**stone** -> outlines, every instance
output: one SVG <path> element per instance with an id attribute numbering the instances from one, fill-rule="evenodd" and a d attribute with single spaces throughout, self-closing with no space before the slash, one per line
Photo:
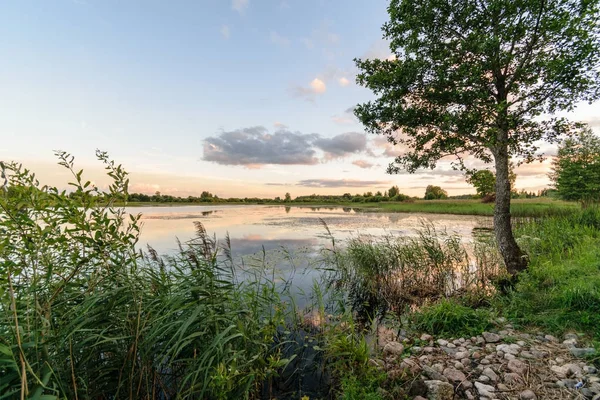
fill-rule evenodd
<path id="1" fill-rule="evenodd" d="M 511 389 L 508 386 L 502 383 L 500 383 L 497 385 L 497 389 L 500 391 L 508 391 Z"/>
<path id="2" fill-rule="evenodd" d="M 523 362 L 517 359 L 513 359 L 508 362 L 507 367 L 510 371 L 518 374 L 521 375 L 525 374 L 527 370 L 527 365 Z"/>
<path id="3" fill-rule="evenodd" d="M 566 340 L 573 339 L 578 339 L 578 335 L 574 333 L 568 333 L 564 335 L 564 339 Z"/>
<path id="4" fill-rule="evenodd" d="M 446 346 L 446 347 L 451 348 L 456 348 L 457 346 L 453 343 L 448 343 Z"/>
<path id="5" fill-rule="evenodd" d="M 558 339 L 555 337 L 551 335 L 545 335 L 544 338 L 547 341 L 557 343 L 558 343 Z"/>
<path id="6" fill-rule="evenodd" d="M 369 359 L 369 364 L 374 367 L 378 369 L 384 369 L 385 367 L 385 363 L 383 360 L 379 359 Z"/>
<path id="7" fill-rule="evenodd" d="M 448 341 L 443 339 L 438 339 L 437 342 L 438 345 L 442 346 L 446 346 L 448 345 Z"/>
<path id="8" fill-rule="evenodd" d="M 499 379 L 498 375 L 490 368 L 488 367 L 483 370 L 482 374 L 490 378 L 493 382 L 497 382 Z"/>
<path id="9" fill-rule="evenodd" d="M 424 382 L 427 389 L 427 398 L 430 400 L 452 400 L 454 397 L 454 389 L 452 385 L 446 382 L 441 381 L 437 380 L 428 380 Z"/>
<path id="10" fill-rule="evenodd" d="M 582 369 L 579 365 L 571 363 L 572 364 L 567 364 L 562 367 L 567 369 L 567 376 L 572 377 L 580 377 L 584 374 Z"/>
<path id="11" fill-rule="evenodd" d="M 561 386 L 571 389 L 574 389 L 575 387 L 579 382 L 578 380 L 574 379 L 563 379 L 562 381 L 561 379 L 562 384 Z"/>
<path id="12" fill-rule="evenodd" d="M 532 352 L 526 351 L 522 351 L 520 354 L 520 355 L 522 358 L 531 359 L 535 359 L 537 358 Z"/>
<path id="13" fill-rule="evenodd" d="M 466 380 L 466 377 L 464 373 L 454 368 L 445 368 L 442 374 L 452 382 L 461 382 Z"/>
<path id="14" fill-rule="evenodd" d="M 411 353 L 417 354 L 421 352 L 422 352 L 422 348 L 418 346 L 414 346 L 410 349 Z"/>
<path id="15" fill-rule="evenodd" d="M 506 384 L 513 384 L 520 383 L 524 380 L 522 378 L 519 374 L 512 372 L 508 372 L 510 373 L 506 373 L 503 375 L 503 379 Z"/>
<path id="16" fill-rule="evenodd" d="M 512 354 L 507 353 L 505 354 L 504 355 L 504 359 L 511 360 L 515 359 L 516 357 L 516 356 Z"/>
<path id="17" fill-rule="evenodd" d="M 574 347 L 570 348 L 570 350 L 571 354 L 575 357 L 582 358 L 595 355 L 596 351 L 595 348 L 579 348 Z"/>
<path id="18" fill-rule="evenodd" d="M 412 400 L 427 400 L 427 399 L 421 396 L 417 396 Z"/>
<path id="19" fill-rule="evenodd" d="M 422 366 L 424 375 L 431 380 L 435 380 L 444 382 L 448 382 L 448 379 L 439 372 L 432 368 L 433 367 L 426 366 Z"/>
<path id="20" fill-rule="evenodd" d="M 384 346 L 383 351 L 384 356 L 388 355 L 392 355 L 399 356 L 404 352 L 404 347 L 401 343 L 395 342 L 389 342 Z"/>
<path id="21" fill-rule="evenodd" d="M 596 374 L 598 371 L 596 367 L 587 365 L 583 367 L 583 372 L 589 375 L 594 374 Z"/>
<path id="22" fill-rule="evenodd" d="M 488 365 L 492 363 L 491 362 L 489 359 L 485 358 L 481 360 L 480 363 L 480 364 L 484 365 Z"/>
<path id="23" fill-rule="evenodd" d="M 594 397 L 594 392 L 588 388 L 584 388 L 580 389 L 581 394 L 587 399 L 590 399 Z"/>
<path id="24" fill-rule="evenodd" d="M 562 344 L 568 347 L 576 347 L 578 342 L 577 339 L 567 339 L 562 342 Z"/>
<path id="25" fill-rule="evenodd" d="M 474 385 L 478 392 L 481 397 L 487 397 L 492 398 L 494 393 L 496 389 L 492 386 L 484 384 L 480 382 L 475 382 Z"/>
<path id="26" fill-rule="evenodd" d="M 537 398 L 537 397 L 533 391 L 528 389 L 523 391 L 519 394 L 519 398 L 522 400 L 536 400 Z"/>
<path id="27" fill-rule="evenodd" d="M 434 338 L 430 335 L 425 333 L 420 336 L 420 340 L 428 342 Z"/>
<path id="28" fill-rule="evenodd" d="M 465 358 L 469 357 L 469 352 L 467 351 L 462 351 L 464 352 L 459 352 L 455 353 L 454 357 L 459 360 Z"/>
<path id="29" fill-rule="evenodd" d="M 520 350 L 521 350 L 521 346 L 517 344 L 500 344 L 496 346 L 496 350 L 497 352 L 501 352 L 511 354 L 517 356 Z"/>
<path id="30" fill-rule="evenodd" d="M 484 339 L 487 343 L 496 343 L 500 341 L 502 339 L 501 338 L 498 334 L 487 332 L 483 332 L 482 335 Z"/>
<path id="31" fill-rule="evenodd" d="M 472 391 L 468 390 L 466 392 L 465 390 L 465 395 L 468 400 L 474 400 L 475 398 L 475 396 L 470 392 Z"/>
<path id="32" fill-rule="evenodd" d="M 454 368 L 458 370 L 464 370 L 465 366 L 466 365 L 464 365 L 460 362 L 459 361 L 455 361 L 454 364 Z"/>
<path id="33" fill-rule="evenodd" d="M 491 380 L 488 376 L 484 375 L 482 375 L 476 380 L 483 383 L 489 383 Z"/>

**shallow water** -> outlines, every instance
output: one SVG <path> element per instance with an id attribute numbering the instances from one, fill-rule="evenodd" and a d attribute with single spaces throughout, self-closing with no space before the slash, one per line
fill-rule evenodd
<path id="1" fill-rule="evenodd" d="M 263 274 L 265 278 L 276 281 L 283 287 L 288 288 L 298 305 L 306 305 L 314 291 L 315 283 L 320 284 L 322 268 L 327 267 L 327 251 L 332 248 L 332 236 L 337 247 L 343 247 L 346 240 L 357 237 L 405 236 L 415 235 L 426 224 L 431 224 L 438 230 L 446 230 L 460 235 L 464 242 L 470 242 L 479 228 L 489 226 L 492 220 L 488 217 L 434 214 L 363 212 L 344 207 L 294 207 L 253 205 L 249 206 L 198 206 L 129 208 L 131 214 L 142 213 L 142 226 L 139 247 L 144 248 L 149 245 L 162 254 L 174 252 L 177 247 L 176 238 L 183 242 L 195 237 L 195 221 L 201 222 L 210 236 L 214 235 L 221 244 L 225 244 L 226 235 L 230 236 L 231 250 L 239 276 Z"/>
<path id="2" fill-rule="evenodd" d="M 322 222 L 326 223 L 336 241 L 342 243 L 348 238 L 366 235 L 379 236 L 389 235 L 402 236 L 413 235 L 422 227 L 423 223 L 431 223 L 438 229 L 446 229 L 450 232 L 455 232 L 468 241 L 472 239 L 473 230 L 482 226 L 489 226 L 490 217 L 434 214 L 361 212 L 346 207 L 295 207 L 254 205 L 250 206 L 192 206 L 170 207 L 143 207 L 129 208 L 128 213 L 143 213 L 143 224 L 140 245 L 151 244 L 160 254 L 176 250 L 176 237 L 183 242 L 193 237 L 195 230 L 193 222 L 197 221 L 202 222 L 209 234 L 215 234 L 218 240 L 223 240 L 229 234 L 234 252 L 239 255 L 245 255 L 261 252 L 263 247 L 268 251 L 284 247 L 289 249 L 308 248 L 317 249 L 329 245 L 331 241 Z"/>

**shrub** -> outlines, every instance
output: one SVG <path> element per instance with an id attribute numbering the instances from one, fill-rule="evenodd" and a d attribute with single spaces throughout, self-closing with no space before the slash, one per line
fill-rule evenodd
<path id="1" fill-rule="evenodd" d="M 462 305 L 457 302 L 452 300 L 445 299 L 435 303 L 424 307 L 412 315 L 412 319 L 414 324 L 415 329 L 435 335 L 448 335 L 452 337 L 469 336 L 476 336 L 489 329 L 492 325 L 492 315 L 490 311 L 486 309 L 475 309 Z"/>

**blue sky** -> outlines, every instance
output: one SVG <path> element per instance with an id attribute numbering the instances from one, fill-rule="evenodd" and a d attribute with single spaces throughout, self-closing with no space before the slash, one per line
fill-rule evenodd
<path id="1" fill-rule="evenodd" d="M 209 190 L 223 196 L 265 195 L 359 192 L 397 184 L 408 194 L 420 194 L 427 184 L 444 184 L 453 193 L 470 191 L 462 178 L 442 169 L 439 177 L 432 174 L 389 176 L 384 171 L 394 151 L 372 137 L 362 141 L 357 135 L 364 133 L 347 109 L 370 98 L 370 93 L 354 83 L 356 71 L 352 60 L 356 57 L 388 57 L 389 50 L 381 39 L 380 27 L 386 18 L 386 1 L 266 0 L 132 1 L 86 0 L 24 1 L 4 1 L 0 7 L 0 133 L 0 159 L 16 159 L 30 165 L 52 184 L 64 185 L 65 175 L 54 166 L 52 149 L 68 150 L 100 185 L 104 182 L 93 156 L 96 147 L 107 151 L 132 173 L 132 190 L 187 195 Z M 275 141 L 292 156 L 307 156 L 296 165 L 280 161 L 270 164 L 270 154 L 250 160 L 243 151 L 268 152 Z M 544 171 L 522 176 L 521 186 L 533 188 L 545 185 Z M 227 155 L 207 153 L 233 138 L 241 138 Z M 583 108 L 580 115 L 593 117 L 593 107 Z M 291 149 L 287 138 L 301 139 Z"/>

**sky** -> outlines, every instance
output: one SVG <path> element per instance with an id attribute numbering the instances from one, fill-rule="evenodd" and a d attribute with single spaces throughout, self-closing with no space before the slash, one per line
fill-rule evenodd
<path id="1" fill-rule="evenodd" d="M 0 160 L 17 160 L 34 171 L 43 183 L 66 188 L 68 174 L 57 165 L 53 150 L 64 150 L 75 156 L 77 167 L 85 169 L 85 175 L 101 187 L 108 182 L 100 163 L 95 160 L 95 149 L 105 150 L 131 174 L 130 191 L 188 196 L 207 190 L 222 197 L 275 197 L 289 192 L 294 196 L 310 194 L 336 194 L 383 190 L 397 184 L 403 193 L 422 196 L 427 185 L 440 185 L 451 194 L 473 193 L 463 176 L 442 162 L 437 169 L 411 174 L 389 175 L 384 170 L 399 152 L 379 137 L 366 134 L 351 112 L 354 105 L 372 99 L 372 93 L 356 84 L 354 58 L 387 58 L 392 53 L 382 39 L 380 26 L 387 20 L 386 0 L 138 0 L 121 1 L 105 0 L 5 0 L 0 7 Z M 549 162 L 517 168 L 517 188 L 536 191 L 548 185 Z M 590 122 L 599 131 L 598 104 L 578 107 L 569 117 Z"/>

